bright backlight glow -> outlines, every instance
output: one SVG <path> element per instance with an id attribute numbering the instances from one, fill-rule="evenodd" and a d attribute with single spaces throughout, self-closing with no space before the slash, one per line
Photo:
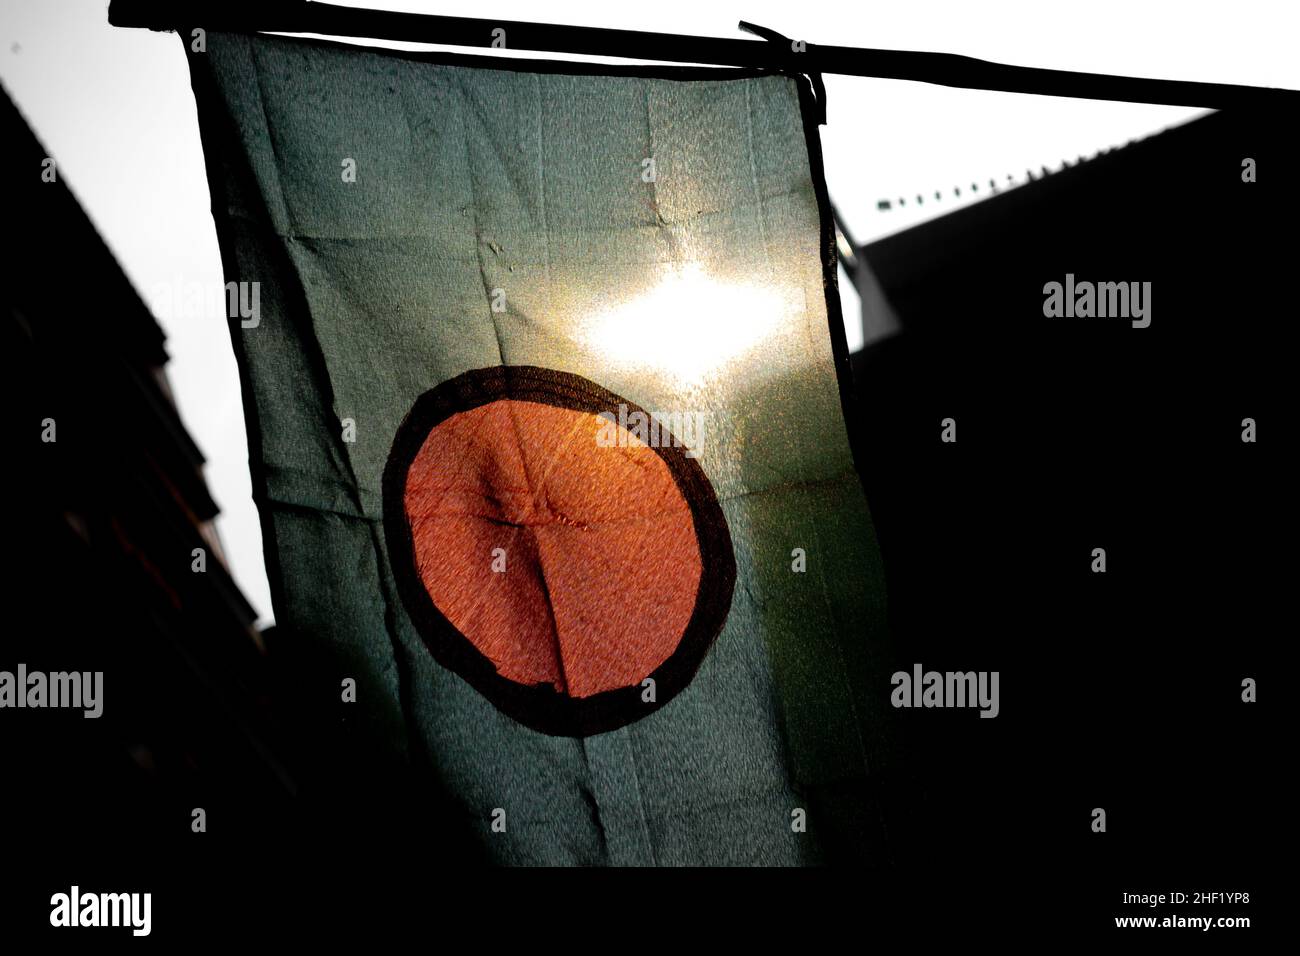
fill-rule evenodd
<path id="1" fill-rule="evenodd" d="M 790 290 L 779 286 L 727 281 L 709 275 L 698 262 L 677 266 L 649 291 L 594 316 L 588 327 L 588 344 L 609 360 L 622 365 L 647 365 L 687 383 L 700 382 L 718 369 L 754 350 L 780 330 L 783 317 L 791 313 Z"/>

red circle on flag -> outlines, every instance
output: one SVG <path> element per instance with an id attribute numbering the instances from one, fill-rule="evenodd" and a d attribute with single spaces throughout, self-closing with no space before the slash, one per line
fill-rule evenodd
<path id="1" fill-rule="evenodd" d="M 727 615 L 734 581 L 734 559 L 723 513 L 699 464 L 665 427 L 635 434 L 625 425 L 644 410 L 585 379 L 545 368 L 503 366 L 466 373 L 422 395 L 398 431 L 385 473 L 385 527 L 395 576 L 409 615 L 435 658 L 461 675 L 502 710 L 535 729 L 554 734 L 588 734 L 620 727 L 660 707 L 687 685 Z"/>

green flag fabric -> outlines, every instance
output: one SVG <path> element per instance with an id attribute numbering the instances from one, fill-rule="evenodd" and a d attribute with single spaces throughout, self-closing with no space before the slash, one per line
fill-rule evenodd
<path id="1" fill-rule="evenodd" d="M 257 285 L 257 311 L 230 320 L 250 427 L 250 452 L 279 624 L 309 638 L 357 688 L 355 712 L 392 759 L 430 765 L 490 859 L 505 864 L 798 864 L 874 858 L 880 825 L 872 783 L 889 677 L 879 659 L 884 636 L 883 573 L 844 418 L 845 351 L 810 84 L 786 73 L 696 68 L 634 68 L 396 52 L 301 39 L 208 32 L 206 51 L 189 53 L 226 279 Z"/>

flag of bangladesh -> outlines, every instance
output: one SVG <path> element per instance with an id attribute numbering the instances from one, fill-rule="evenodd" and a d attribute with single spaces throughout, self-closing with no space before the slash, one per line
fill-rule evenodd
<path id="1" fill-rule="evenodd" d="M 230 321 L 250 429 L 250 452 L 279 624 L 309 639 L 357 689 L 354 711 L 393 758 L 430 763 L 491 858 L 506 864 L 794 864 L 844 858 L 869 860 L 878 849 L 875 779 L 888 672 L 878 660 L 884 636 L 882 571 L 844 417 L 846 359 L 811 86 L 803 77 L 763 70 L 611 67 L 386 51 L 307 40 L 211 32 L 190 59 L 226 279 L 258 286 L 258 315 Z"/>

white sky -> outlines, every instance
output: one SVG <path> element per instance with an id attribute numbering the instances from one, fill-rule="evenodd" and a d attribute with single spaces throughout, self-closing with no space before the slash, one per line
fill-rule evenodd
<path id="1" fill-rule="evenodd" d="M 180 42 L 175 35 L 109 28 L 106 0 L 0 0 L 0 80 L 58 164 L 58 168 L 169 337 L 169 373 L 182 418 L 208 459 L 206 476 L 222 512 L 217 525 L 239 584 L 266 623 L 272 614 L 256 513 L 252 503 L 238 378 L 225 323 L 219 315 L 184 314 L 165 292 L 193 285 L 216 289 L 222 280 L 192 97 Z M 1045 0 L 796 3 L 789 0 L 744 0 L 704 4 L 694 0 L 617 4 L 587 0 L 489 0 L 479 5 L 393 0 L 334 0 L 355 6 L 735 37 L 741 18 L 813 43 L 957 53 L 1021 65 L 1176 79 L 1300 88 L 1300 5 L 1291 0 L 1240 6 L 1217 0 L 1096 0 L 1067 7 Z M 954 90 L 921 84 L 827 76 L 829 123 L 822 133 L 830 193 L 859 241 L 868 241 L 969 202 L 969 186 L 1051 167 L 1191 119 L 1198 110 Z M 908 205 L 880 213 L 876 201 L 902 196 Z M 844 308 L 852 317 L 858 306 L 849 293 Z"/>

